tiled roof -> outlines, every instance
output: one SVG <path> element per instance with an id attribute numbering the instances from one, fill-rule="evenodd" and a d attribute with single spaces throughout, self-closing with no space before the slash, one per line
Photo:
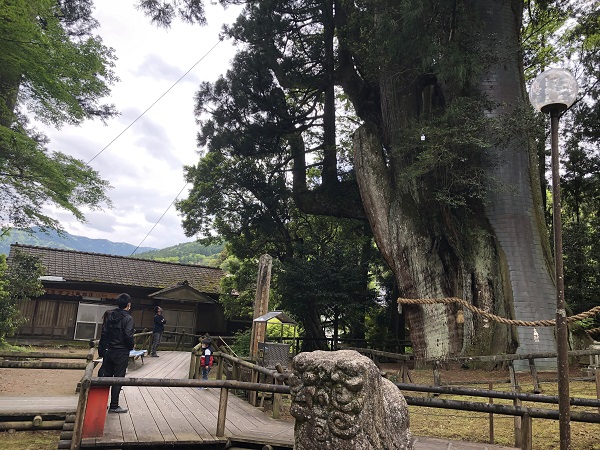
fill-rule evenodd
<path id="1" fill-rule="evenodd" d="M 168 288 L 184 281 L 200 292 L 208 294 L 218 294 L 220 279 L 225 275 L 221 269 L 189 264 L 183 264 L 96 253 L 40 247 L 20 244 L 11 244 L 9 259 L 16 249 L 39 257 L 46 269 L 45 275 L 63 277 L 65 281 L 92 282 L 127 286 L 150 287 L 160 289 Z"/>

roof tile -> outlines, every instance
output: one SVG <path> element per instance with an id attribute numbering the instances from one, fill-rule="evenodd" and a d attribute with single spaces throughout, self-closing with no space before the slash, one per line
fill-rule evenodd
<path id="1" fill-rule="evenodd" d="M 208 294 L 218 294 L 220 290 L 220 281 L 224 274 L 223 270 L 216 268 L 196 265 L 175 263 L 88 252 L 41 247 L 19 244 L 11 244 L 9 259 L 13 256 L 14 251 L 18 250 L 39 257 L 45 267 L 47 276 L 61 276 L 67 281 L 92 282 L 141 287 L 166 288 L 186 280 L 189 285 L 201 292 Z"/>

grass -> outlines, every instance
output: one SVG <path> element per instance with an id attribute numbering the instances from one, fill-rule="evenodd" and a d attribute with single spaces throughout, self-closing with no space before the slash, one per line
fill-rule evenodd
<path id="1" fill-rule="evenodd" d="M 12 433 L 6 432 L 0 432 L 0 450 L 57 450 L 60 435 L 60 431 L 21 431 Z"/>
<path id="2" fill-rule="evenodd" d="M 482 413 L 413 406 L 409 406 L 411 432 L 416 435 L 474 442 L 490 443 L 490 414 Z M 551 450 L 560 448 L 560 439 L 559 422 L 554 420 L 534 418 L 532 424 L 533 450 Z M 570 422 L 571 450 L 600 450 L 600 424 L 596 423 Z M 494 445 L 515 446 L 514 417 L 496 414 L 493 416 L 494 436 Z M 569 396 L 580 398 L 596 398 L 596 390 L 595 383 L 583 381 L 571 381 Z M 543 395 L 558 396 L 556 382 L 541 382 Z M 488 399 L 466 396 L 441 395 L 437 398 L 453 400 L 487 402 Z M 521 406 L 542 409 L 558 409 L 558 405 L 529 402 L 524 401 Z M 598 409 L 572 406 L 570 411 L 585 411 L 598 413 Z M 522 392 L 533 392 L 533 384 L 521 383 Z M 495 404 L 512 405 L 512 400 L 494 399 Z M 496 385 L 494 390 L 510 390 L 510 385 Z M 486 389 L 481 385 L 464 385 L 477 389 Z M 410 396 L 420 395 L 415 392 L 406 392 Z"/>
<path id="3" fill-rule="evenodd" d="M 483 413 L 436 408 L 409 406 L 410 428 L 413 435 L 469 442 L 490 443 L 490 417 L 488 413 Z M 533 443 L 533 450 L 552 450 L 560 448 L 559 421 L 534 418 L 532 423 Z M 571 450 L 600 450 L 600 424 L 576 422 L 571 422 Z M 495 414 L 493 418 L 494 430 L 494 444 L 514 448 L 514 416 Z M 573 381 L 570 384 L 570 397 L 596 399 L 595 382 Z M 439 399 L 479 402 L 486 402 L 489 400 L 479 397 L 448 395 L 439 395 Z M 542 382 L 543 395 L 557 396 L 556 383 Z M 542 409 L 558 409 L 558 405 L 527 402 L 523 402 L 521 406 Z M 281 417 L 289 417 L 290 400 L 286 394 L 283 400 Z M 572 406 L 571 411 L 585 411 L 597 413 L 598 409 Z M 533 384 L 521 383 L 522 392 L 533 392 Z M 495 404 L 512 405 L 512 400 L 494 399 Z M 494 390 L 510 390 L 510 385 L 494 385 Z M 271 413 L 271 401 L 265 401 L 265 412 Z M 476 389 L 487 389 L 481 385 L 463 385 Z M 415 392 L 405 392 L 409 396 L 428 395 Z M 428 377 L 429 373 L 423 373 L 422 377 Z M 418 370 L 413 375 L 419 376 Z"/>

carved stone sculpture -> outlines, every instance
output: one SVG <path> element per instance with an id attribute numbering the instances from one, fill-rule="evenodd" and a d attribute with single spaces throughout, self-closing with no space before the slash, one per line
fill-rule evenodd
<path id="1" fill-rule="evenodd" d="M 382 377 L 378 369 L 370 359 L 355 351 L 343 350 L 334 352 L 317 351 L 301 353 L 293 359 L 293 372 L 289 379 L 292 395 L 291 413 L 295 418 L 295 450 L 370 450 L 413 449 L 412 439 L 409 429 L 409 420 L 407 404 L 400 390 L 390 381 Z"/>

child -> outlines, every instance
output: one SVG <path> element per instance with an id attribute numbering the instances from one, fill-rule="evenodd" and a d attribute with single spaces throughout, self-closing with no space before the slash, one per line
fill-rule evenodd
<path id="1" fill-rule="evenodd" d="M 202 350 L 201 354 L 202 380 L 208 380 L 208 375 L 213 364 L 213 358 L 212 354 L 213 352 L 211 348 L 211 339 L 203 339 L 201 343 Z M 207 387 L 202 388 L 207 390 Z"/>

